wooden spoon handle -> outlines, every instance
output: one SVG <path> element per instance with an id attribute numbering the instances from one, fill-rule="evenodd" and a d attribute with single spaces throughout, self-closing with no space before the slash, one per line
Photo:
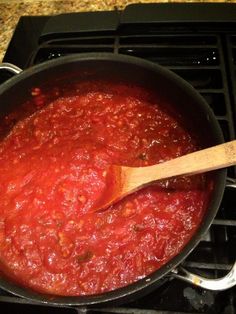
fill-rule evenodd
<path id="1" fill-rule="evenodd" d="M 144 185 L 151 182 L 176 176 L 183 175 L 192 175 L 226 167 L 231 166 L 236 164 L 236 140 L 229 142 L 195 152 L 161 163 L 157 165 L 150 166 L 143 168 L 130 168 L 131 170 L 127 173 L 129 177 L 129 182 L 127 182 L 128 186 L 124 187 L 128 190 L 132 190 L 141 185 L 140 184 Z"/>

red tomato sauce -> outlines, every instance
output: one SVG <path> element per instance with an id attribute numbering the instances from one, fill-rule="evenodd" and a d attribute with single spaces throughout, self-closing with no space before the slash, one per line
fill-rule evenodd
<path id="1" fill-rule="evenodd" d="M 107 170 L 110 164 L 116 164 L 132 166 L 143 166 L 150 165 L 183 155 L 198 149 L 196 142 L 183 126 L 162 109 L 163 104 L 155 101 L 141 88 L 103 82 L 86 82 L 77 84 L 74 96 L 64 95 L 18 122 L 1 142 L 0 151 L 0 259 L 2 271 L 22 285 L 40 292 L 61 295 L 87 295 L 105 292 L 130 284 L 146 276 L 159 268 L 180 252 L 199 226 L 208 203 L 209 193 L 206 177 L 203 175 L 166 181 L 150 186 L 127 197 L 104 212 L 97 213 L 92 210 L 95 205 L 109 189 L 106 183 Z"/>

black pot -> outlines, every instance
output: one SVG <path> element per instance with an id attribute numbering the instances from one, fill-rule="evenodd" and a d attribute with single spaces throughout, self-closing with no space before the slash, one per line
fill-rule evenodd
<path id="1" fill-rule="evenodd" d="M 0 109 L 3 114 L 7 114 L 16 106 L 20 106 L 26 100 L 31 98 L 30 90 L 34 87 L 42 87 L 46 82 L 50 87 L 60 82 L 67 81 L 76 75 L 77 78 L 86 79 L 93 77 L 102 78 L 118 79 L 123 81 L 140 85 L 155 91 L 170 103 L 186 120 L 186 124 L 199 138 L 203 147 L 219 144 L 223 142 L 222 132 L 212 111 L 205 101 L 192 86 L 176 75 L 162 67 L 142 59 L 121 55 L 102 53 L 83 54 L 66 57 L 40 64 L 24 71 L 9 80 L 0 86 Z M 101 304 L 117 301 L 122 302 L 130 301 L 146 294 L 156 288 L 170 275 L 208 288 L 205 280 L 187 272 L 182 276 L 178 272 L 177 266 L 183 261 L 200 241 L 210 226 L 218 210 L 224 191 L 226 179 L 226 170 L 216 170 L 212 175 L 214 180 L 214 188 L 208 209 L 199 228 L 191 239 L 179 254 L 162 267 L 142 280 L 119 289 L 98 295 L 75 297 L 66 297 L 43 295 L 19 286 L 2 275 L 0 279 L 0 287 L 12 293 L 34 301 L 51 305 L 80 305 L 78 306 Z M 1 67 L 17 73 L 18 69 L 4 63 Z M 222 286 L 223 290 L 230 286 Z"/>

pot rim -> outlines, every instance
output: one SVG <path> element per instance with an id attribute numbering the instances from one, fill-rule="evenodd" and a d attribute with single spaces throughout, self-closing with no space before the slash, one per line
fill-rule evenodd
<path id="1" fill-rule="evenodd" d="M 223 196 L 226 179 L 227 169 L 215 170 L 217 185 L 214 192 L 214 197 L 203 218 L 202 223 L 188 242 L 177 255 L 164 265 L 146 277 L 124 287 L 116 289 L 112 291 L 102 293 L 98 295 L 72 296 L 62 296 L 41 294 L 27 288 L 21 287 L 3 278 L 0 279 L 0 287 L 9 292 L 32 301 L 36 304 L 43 304 L 60 306 L 67 305 L 75 305 L 80 306 L 100 304 L 106 303 L 128 297 L 144 289 L 149 288 L 169 274 L 171 270 L 178 266 L 195 248 L 209 228 L 216 214 Z M 41 63 L 23 71 L 7 81 L 0 86 L 0 96 L 6 91 L 22 80 L 26 79 L 40 72 L 68 63 L 74 63 L 86 61 L 120 62 L 135 65 L 146 69 L 168 78 L 174 84 L 181 88 L 187 93 L 191 93 L 198 103 L 208 113 L 208 118 L 213 124 L 215 131 L 215 135 L 218 139 L 220 143 L 224 142 L 223 134 L 212 110 L 204 99 L 190 84 L 173 72 L 161 66 L 140 58 L 125 55 L 110 53 L 82 53 L 59 58 Z"/>

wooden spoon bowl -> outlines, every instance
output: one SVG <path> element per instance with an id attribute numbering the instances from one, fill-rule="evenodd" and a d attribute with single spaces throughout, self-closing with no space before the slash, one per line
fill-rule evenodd
<path id="1" fill-rule="evenodd" d="M 149 185 L 156 181 L 179 176 L 187 176 L 206 172 L 231 166 L 236 164 L 236 140 L 229 142 L 191 153 L 165 162 L 156 165 L 144 167 L 128 167 L 116 165 L 110 166 L 107 181 L 109 188 L 109 194 L 106 194 L 96 205 L 95 211 L 101 211 L 106 209 L 110 206 L 124 197 Z"/>

